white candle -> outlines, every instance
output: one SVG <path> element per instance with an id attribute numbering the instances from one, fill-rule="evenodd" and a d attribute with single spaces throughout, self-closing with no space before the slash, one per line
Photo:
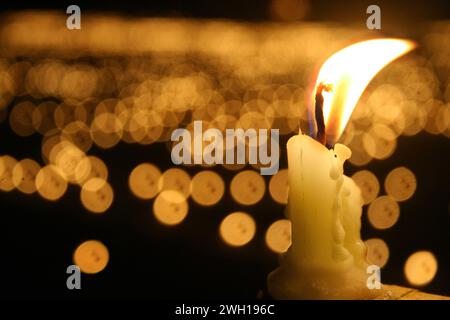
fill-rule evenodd
<path id="1" fill-rule="evenodd" d="M 331 150 L 311 137 L 299 133 L 287 142 L 288 162 L 289 195 L 286 213 L 292 224 L 292 245 L 280 260 L 280 267 L 268 276 L 268 290 L 272 297 L 282 299 L 368 299 L 380 294 L 380 290 L 369 289 L 367 285 L 368 276 L 365 247 L 360 236 L 360 221 L 363 203 L 360 191 L 352 179 L 343 174 L 343 164 L 351 155 L 350 148 L 338 143 Z M 325 94 L 323 107 L 327 141 L 333 143 L 339 138 L 352 111 L 365 88 L 378 71 L 391 61 L 412 49 L 414 45 L 408 41 L 393 39 L 381 39 L 361 42 L 346 48 L 338 52 L 325 62 L 318 76 L 316 87 L 321 83 L 330 84 L 333 89 Z"/>
<path id="2" fill-rule="evenodd" d="M 281 267 L 269 276 L 268 289 L 272 296 L 283 299 L 337 299 L 370 297 L 373 292 L 367 289 L 367 277 L 364 245 L 360 237 L 360 218 L 362 210 L 362 200 L 360 191 L 351 178 L 343 175 L 343 162 L 351 156 L 350 148 L 337 143 L 334 149 L 329 149 L 307 135 L 297 135 L 289 139 L 287 146 L 288 153 L 289 195 L 288 207 L 286 213 L 292 224 L 292 245 L 282 259 Z"/>

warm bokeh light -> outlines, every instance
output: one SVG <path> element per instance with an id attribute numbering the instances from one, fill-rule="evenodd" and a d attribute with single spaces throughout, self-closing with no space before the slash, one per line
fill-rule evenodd
<path id="1" fill-rule="evenodd" d="M 265 191 L 266 186 L 264 180 L 260 174 L 254 171 L 250 170 L 246 170 L 240 172 L 234 176 L 231 182 L 230 187 L 230 192 L 234 200 L 239 203 L 245 205 L 253 205 L 259 202 L 263 198 Z"/>
<path id="2" fill-rule="evenodd" d="M 83 184 L 80 195 L 81 202 L 86 209 L 94 213 L 102 213 L 108 210 L 112 203 L 114 198 L 114 194 L 112 189 L 108 182 L 100 178 L 92 178 Z"/>
<path id="3" fill-rule="evenodd" d="M 396 223 L 399 218 L 400 214 L 400 208 L 398 204 L 392 197 L 388 196 L 380 196 L 370 203 L 367 211 L 368 219 L 372 226 L 377 229 L 387 229 L 391 227 Z"/>
<path id="4" fill-rule="evenodd" d="M 221 223 L 219 228 L 219 232 L 222 239 L 228 244 L 232 246 L 242 246 L 246 244 L 252 240 L 255 234 L 256 230 L 256 224 L 253 218 L 249 214 L 242 212 L 234 212 L 225 217 Z"/>
<path id="5" fill-rule="evenodd" d="M 176 225 L 182 222 L 186 217 L 188 213 L 189 206 L 184 195 L 178 191 L 174 190 L 163 190 L 155 199 L 153 205 L 153 212 L 155 216 L 158 221 L 165 225 L 172 226 Z"/>
<path id="6" fill-rule="evenodd" d="M 415 192 L 417 187 L 417 181 L 415 176 L 412 171 L 405 167 L 399 167 L 392 170 L 386 177 L 384 185 L 386 193 L 397 201 L 405 201 L 411 198 Z"/>
<path id="7" fill-rule="evenodd" d="M 352 175 L 351 179 L 352 178 L 361 190 L 361 194 L 363 198 L 364 204 L 368 204 L 374 200 L 378 195 L 380 189 L 380 185 L 376 176 L 371 172 L 367 170 L 361 170 Z"/>
<path id="8" fill-rule="evenodd" d="M 102 242 L 95 240 L 89 240 L 82 243 L 78 246 L 74 252 L 73 257 L 73 263 L 79 267 L 81 271 L 87 274 L 95 274 L 100 272 L 105 269 L 109 261 L 109 252 L 106 246 Z"/>
<path id="9" fill-rule="evenodd" d="M 160 190 L 159 180 L 161 176 L 161 173 L 158 167 L 150 163 L 142 163 L 135 167 L 130 174 L 128 181 L 128 184 L 131 191 L 138 198 L 147 200 L 155 197 Z"/>
<path id="10" fill-rule="evenodd" d="M 17 163 L 14 167 L 12 174 L 12 179 L 15 187 L 20 191 L 26 194 L 33 194 L 36 190 L 36 185 L 35 183 L 36 177 L 41 167 L 37 162 L 31 159 L 23 159 Z"/>
<path id="11" fill-rule="evenodd" d="M 381 239 L 377 238 L 373 238 L 365 241 L 365 243 L 367 250 L 367 260 L 371 263 L 383 268 L 386 264 L 389 259 L 389 248 L 385 241 Z"/>
<path id="12" fill-rule="evenodd" d="M 423 286 L 431 282 L 434 278 L 437 272 L 438 267 L 438 263 L 435 257 L 432 252 L 426 251 L 418 251 L 409 256 L 405 264 L 404 269 L 405 276 L 407 280 L 411 285 L 416 286 Z"/>
<path id="13" fill-rule="evenodd" d="M 180 194 L 186 199 L 190 196 L 190 189 L 191 179 L 189 175 L 185 170 L 178 168 L 172 168 L 165 171 L 161 176 L 159 180 L 159 188 L 161 191 L 172 190 L 176 191 Z"/>
<path id="14" fill-rule="evenodd" d="M 291 222 L 286 219 L 281 219 L 272 223 L 267 230 L 265 236 L 265 240 L 266 244 L 273 252 L 278 253 L 283 253 L 287 251 L 291 244 Z"/>
<path id="15" fill-rule="evenodd" d="M 349 46 L 337 52 L 325 61 L 320 70 L 316 82 L 316 87 L 321 83 L 333 85 L 332 92 L 324 92 L 324 103 L 323 110 L 327 135 L 327 140 L 331 144 L 335 143 L 341 135 L 358 101 L 364 90 L 375 75 L 388 64 L 392 61 L 413 49 L 416 45 L 412 42 L 407 40 L 393 39 L 374 39 L 360 42 Z M 314 106 L 314 102 L 310 105 Z"/>
<path id="16" fill-rule="evenodd" d="M 192 179 L 191 186 L 191 196 L 194 201 L 201 205 L 206 206 L 211 206 L 217 204 L 223 196 L 225 191 L 225 185 L 223 179 L 216 173 L 212 171 L 205 170 L 196 174 Z"/>
<path id="17" fill-rule="evenodd" d="M 8 155 L 5 155 L 0 157 L 0 190 L 8 192 L 13 190 L 15 186 L 14 184 L 13 177 L 13 170 L 17 163 L 16 159 Z"/>
<path id="18" fill-rule="evenodd" d="M 281 204 L 287 204 L 289 184 L 288 183 L 288 169 L 281 169 L 276 174 L 271 177 L 269 184 L 269 191 L 271 196 L 273 200 Z"/>
<path id="19" fill-rule="evenodd" d="M 39 194 L 44 198 L 51 201 L 55 201 L 62 197 L 66 191 L 68 186 L 67 181 L 64 177 L 64 173 L 57 166 L 53 165 L 48 165 L 42 168 L 41 168 L 36 177 L 36 188 Z"/>

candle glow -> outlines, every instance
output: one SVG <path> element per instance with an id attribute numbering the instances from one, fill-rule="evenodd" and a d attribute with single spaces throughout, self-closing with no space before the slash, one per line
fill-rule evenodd
<path id="1" fill-rule="evenodd" d="M 360 97 L 369 83 L 381 69 L 394 60 L 414 49 L 415 43 L 409 40 L 395 39 L 376 39 L 359 42 L 349 46 L 337 52 L 325 61 L 320 70 L 317 77 L 315 88 L 321 83 L 328 85 L 333 89 L 323 92 L 324 99 L 323 112 L 325 122 L 327 142 L 332 146 L 339 139 Z M 313 93 L 311 105 L 310 114 L 314 114 L 314 110 L 311 109 L 314 105 L 314 95 Z"/>
<path id="2" fill-rule="evenodd" d="M 344 174 L 343 166 L 345 161 L 351 157 L 351 150 L 343 144 L 335 144 L 343 130 L 362 93 L 372 78 L 385 66 L 390 62 L 413 48 L 413 42 L 395 39 L 366 40 L 350 46 L 336 53 L 324 63 L 318 75 L 314 97 L 314 111 L 317 128 L 316 140 L 300 132 L 287 141 L 289 194 L 286 215 L 292 223 L 292 244 L 280 260 L 280 267 L 268 275 L 268 289 L 270 294 L 277 299 L 371 299 L 383 292 L 380 279 L 375 282 L 366 275 L 374 270 L 367 260 L 365 246 L 360 234 L 363 199 L 359 188 L 353 180 Z M 387 221 L 384 225 L 392 224 L 392 221 Z"/>

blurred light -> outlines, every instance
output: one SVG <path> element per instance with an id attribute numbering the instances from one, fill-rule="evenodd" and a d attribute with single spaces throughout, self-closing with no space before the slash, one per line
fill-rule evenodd
<path id="1" fill-rule="evenodd" d="M 36 183 L 35 185 L 36 176 L 41 168 L 39 164 L 35 161 L 31 159 L 23 159 L 17 163 L 14 167 L 12 174 L 12 179 L 14 184 L 17 189 L 26 194 L 33 194 L 36 190 Z"/>
<path id="2" fill-rule="evenodd" d="M 279 20 L 288 21 L 300 20 L 304 18 L 308 14 L 310 7 L 309 0 L 271 0 L 270 12 L 272 17 Z"/>
<path id="3" fill-rule="evenodd" d="M 434 278 L 437 272 L 438 267 L 438 263 L 435 257 L 432 252 L 426 251 L 418 251 L 408 257 L 404 267 L 404 271 L 406 278 L 411 285 L 416 286 L 423 286 L 431 282 Z"/>
<path id="4" fill-rule="evenodd" d="M 405 201 L 412 197 L 415 192 L 417 185 L 416 179 L 414 173 L 406 167 L 398 167 L 390 172 L 387 176 L 385 180 L 384 186 L 387 194 L 393 198 L 398 201 Z"/>
<path id="5" fill-rule="evenodd" d="M 86 209 L 94 213 L 102 213 L 108 210 L 111 205 L 113 201 L 114 196 L 113 191 L 111 187 L 108 182 L 100 178 L 92 178 L 83 184 L 80 195 L 81 202 Z"/>
<path id="6" fill-rule="evenodd" d="M 156 196 L 160 189 L 159 178 L 160 180 L 161 174 L 159 168 L 154 165 L 150 163 L 142 163 L 134 168 L 130 174 L 128 182 L 130 189 L 135 196 L 141 199 L 150 199 Z"/>
<path id="7" fill-rule="evenodd" d="M 278 253 L 283 253 L 287 251 L 291 244 L 291 224 L 290 220 L 285 219 L 281 219 L 272 223 L 269 227 L 267 231 L 265 236 L 265 240 L 267 245 L 273 252 Z"/>
<path id="8" fill-rule="evenodd" d="M 367 170 L 361 170 L 352 175 L 351 177 L 358 186 L 360 188 L 364 203 L 364 204 L 368 204 L 374 200 L 378 195 L 380 187 L 377 177 L 371 172 Z"/>
<path id="9" fill-rule="evenodd" d="M 230 186 L 230 191 L 232 196 L 234 200 L 240 204 L 247 205 L 253 205 L 259 202 L 263 198 L 265 191 L 265 182 L 261 175 L 254 171 L 250 170 L 245 170 L 235 175 L 232 180 Z"/>
<path id="10" fill-rule="evenodd" d="M 184 195 L 178 191 L 174 190 L 164 190 L 159 194 L 154 201 L 153 206 L 153 212 L 155 216 L 158 221 L 165 225 L 171 226 L 176 225 L 182 222 L 186 217 L 188 213 L 188 204 Z"/>
<path id="11" fill-rule="evenodd" d="M 389 259 L 389 248 L 386 243 L 382 239 L 376 238 L 365 240 L 365 244 L 367 249 L 367 259 L 369 263 L 374 264 L 382 268 L 384 267 Z"/>
<path id="12" fill-rule="evenodd" d="M 287 204 L 288 198 L 288 191 L 289 187 L 288 180 L 288 169 L 281 169 L 276 174 L 271 177 L 269 184 L 269 191 L 271 196 L 273 200 L 281 204 Z"/>
<path id="13" fill-rule="evenodd" d="M 87 158 L 90 164 L 90 165 L 86 164 L 86 170 L 76 170 L 76 180 L 79 184 L 83 184 L 87 181 L 93 178 L 99 178 L 105 181 L 109 180 L 108 179 L 108 170 L 104 162 L 99 158 L 95 156 L 88 156 Z"/>
<path id="14" fill-rule="evenodd" d="M 8 192 L 13 190 L 15 186 L 13 180 L 13 170 L 17 163 L 17 160 L 10 156 L 6 155 L 0 157 L 0 190 Z"/>
<path id="15" fill-rule="evenodd" d="M 44 198 L 51 201 L 55 201 L 63 196 L 67 189 L 67 181 L 65 180 L 63 172 L 57 166 L 53 165 L 47 165 L 39 170 L 38 174 L 36 176 L 36 188 L 39 194 Z"/>
<path id="16" fill-rule="evenodd" d="M 79 267 L 81 271 L 87 274 L 95 274 L 100 272 L 105 269 L 109 261 L 109 253 L 107 248 L 102 242 L 95 240 L 88 240 L 79 245 L 74 252 L 73 257 L 73 263 Z"/>
<path id="17" fill-rule="evenodd" d="M 36 132 L 32 122 L 32 114 L 35 107 L 33 103 L 28 101 L 24 101 L 14 106 L 10 113 L 9 120 L 10 125 L 12 130 L 18 135 L 24 137 L 29 136 Z"/>
<path id="18" fill-rule="evenodd" d="M 172 168 L 165 171 L 161 176 L 159 180 L 159 189 L 163 191 L 168 190 L 173 190 L 177 191 L 186 199 L 190 196 L 190 189 L 191 179 L 189 175 L 185 170 L 177 168 Z"/>
<path id="19" fill-rule="evenodd" d="M 223 179 L 216 173 L 212 171 L 201 171 L 194 176 L 191 183 L 191 195 L 193 200 L 199 204 L 205 206 L 210 206 L 214 205 L 220 201 L 224 194 L 225 189 L 225 185 Z"/>
<path id="20" fill-rule="evenodd" d="M 256 225 L 254 220 L 249 214 L 242 212 L 236 212 L 230 214 L 224 218 L 220 225 L 219 231 L 222 239 L 228 244 L 232 246 L 242 246 L 246 244 L 252 240 L 255 234 L 256 230 Z"/>
<path id="21" fill-rule="evenodd" d="M 393 226 L 397 221 L 399 217 L 400 213 L 400 209 L 398 203 L 394 199 L 389 196 L 381 196 L 371 202 L 368 208 L 367 213 L 369 221 L 375 229 L 387 229 Z"/>

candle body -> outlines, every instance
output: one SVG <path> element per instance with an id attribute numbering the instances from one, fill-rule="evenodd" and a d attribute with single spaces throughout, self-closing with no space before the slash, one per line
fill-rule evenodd
<path id="1" fill-rule="evenodd" d="M 343 164 L 351 155 L 350 149 L 337 143 L 334 149 L 329 149 L 308 136 L 299 134 L 289 139 L 287 146 L 288 152 L 288 165 L 289 195 L 286 213 L 292 224 L 292 245 L 280 259 L 280 267 L 268 276 L 268 291 L 274 298 L 287 299 L 350 299 L 369 298 L 380 294 L 380 290 L 370 290 L 367 286 L 368 275 L 364 244 L 360 238 L 360 221 L 362 210 L 362 200 L 360 191 L 352 179 L 343 175 Z"/>

